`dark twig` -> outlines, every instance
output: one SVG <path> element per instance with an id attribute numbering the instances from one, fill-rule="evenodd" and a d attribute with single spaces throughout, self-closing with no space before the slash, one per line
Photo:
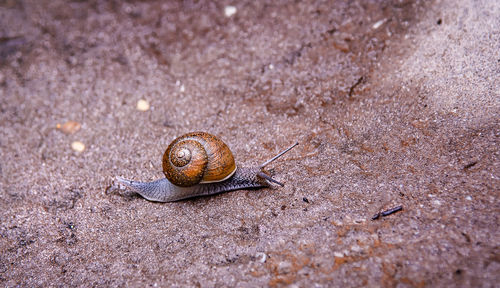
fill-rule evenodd
<path id="1" fill-rule="evenodd" d="M 478 162 L 479 161 L 474 161 L 464 166 L 463 170 L 467 170 L 472 167 L 476 165 Z"/>
<path id="2" fill-rule="evenodd" d="M 378 219 L 378 218 L 387 216 L 402 210 L 404 206 L 400 205 L 393 208 L 380 212 L 377 213 L 370 219 L 374 220 Z"/>
<path id="3" fill-rule="evenodd" d="M 379 212 L 375 214 L 374 214 L 371 219 L 374 220 L 378 219 L 379 218 L 381 213 Z"/>
<path id="4" fill-rule="evenodd" d="M 354 90 L 363 80 L 364 78 L 362 75 L 350 88 L 348 96 L 351 97 L 352 97 Z"/>
<path id="5" fill-rule="evenodd" d="M 387 216 L 399 211 L 401 211 L 403 209 L 402 205 L 395 207 L 391 209 L 385 211 L 380 214 L 383 216 Z"/>

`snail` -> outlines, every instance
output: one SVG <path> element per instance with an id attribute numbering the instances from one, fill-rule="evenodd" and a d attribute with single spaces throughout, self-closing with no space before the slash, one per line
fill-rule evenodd
<path id="1" fill-rule="evenodd" d="M 237 167 L 232 153 L 227 145 L 221 140 L 215 136 L 205 132 L 192 132 L 178 137 L 169 145 L 164 154 L 162 161 L 163 171 L 166 177 L 152 182 L 143 182 L 128 180 L 118 176 L 116 180 L 149 201 L 164 202 L 170 202 L 193 197 L 211 195 L 234 190 L 269 187 L 273 183 L 281 186 L 285 186 L 264 172 L 266 166 L 296 146 L 298 142 L 291 146 L 257 167 Z"/>

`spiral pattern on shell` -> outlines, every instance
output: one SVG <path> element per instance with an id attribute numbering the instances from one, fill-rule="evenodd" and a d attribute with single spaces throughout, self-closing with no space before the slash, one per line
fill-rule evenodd
<path id="1" fill-rule="evenodd" d="M 224 181 L 233 175 L 236 169 L 234 158 L 228 146 L 215 136 L 204 132 L 193 132 L 181 136 L 176 139 L 169 145 L 164 154 L 162 162 L 164 174 L 169 181 L 175 185 L 183 187 L 193 186 L 199 183 L 207 183 Z"/>

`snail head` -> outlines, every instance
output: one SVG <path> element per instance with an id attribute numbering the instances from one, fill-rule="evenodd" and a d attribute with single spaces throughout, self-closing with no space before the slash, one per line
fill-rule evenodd
<path id="1" fill-rule="evenodd" d="M 274 183 L 283 187 L 285 185 L 284 184 L 274 179 L 270 176 L 264 172 L 264 168 L 271 163 L 286 153 L 299 144 L 297 141 L 296 143 L 279 153 L 259 166 L 259 167 L 261 171 L 257 173 L 257 176 L 266 180 L 270 182 Z"/>

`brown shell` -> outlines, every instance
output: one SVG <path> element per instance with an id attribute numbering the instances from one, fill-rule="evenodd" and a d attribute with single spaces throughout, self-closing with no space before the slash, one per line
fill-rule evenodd
<path id="1" fill-rule="evenodd" d="M 193 132 L 181 136 L 176 139 L 169 145 L 164 154 L 162 162 L 164 174 L 170 182 L 178 186 L 186 187 L 195 185 L 199 183 L 221 182 L 227 179 L 235 172 L 236 168 L 234 158 L 228 146 L 215 136 L 204 132 Z"/>

